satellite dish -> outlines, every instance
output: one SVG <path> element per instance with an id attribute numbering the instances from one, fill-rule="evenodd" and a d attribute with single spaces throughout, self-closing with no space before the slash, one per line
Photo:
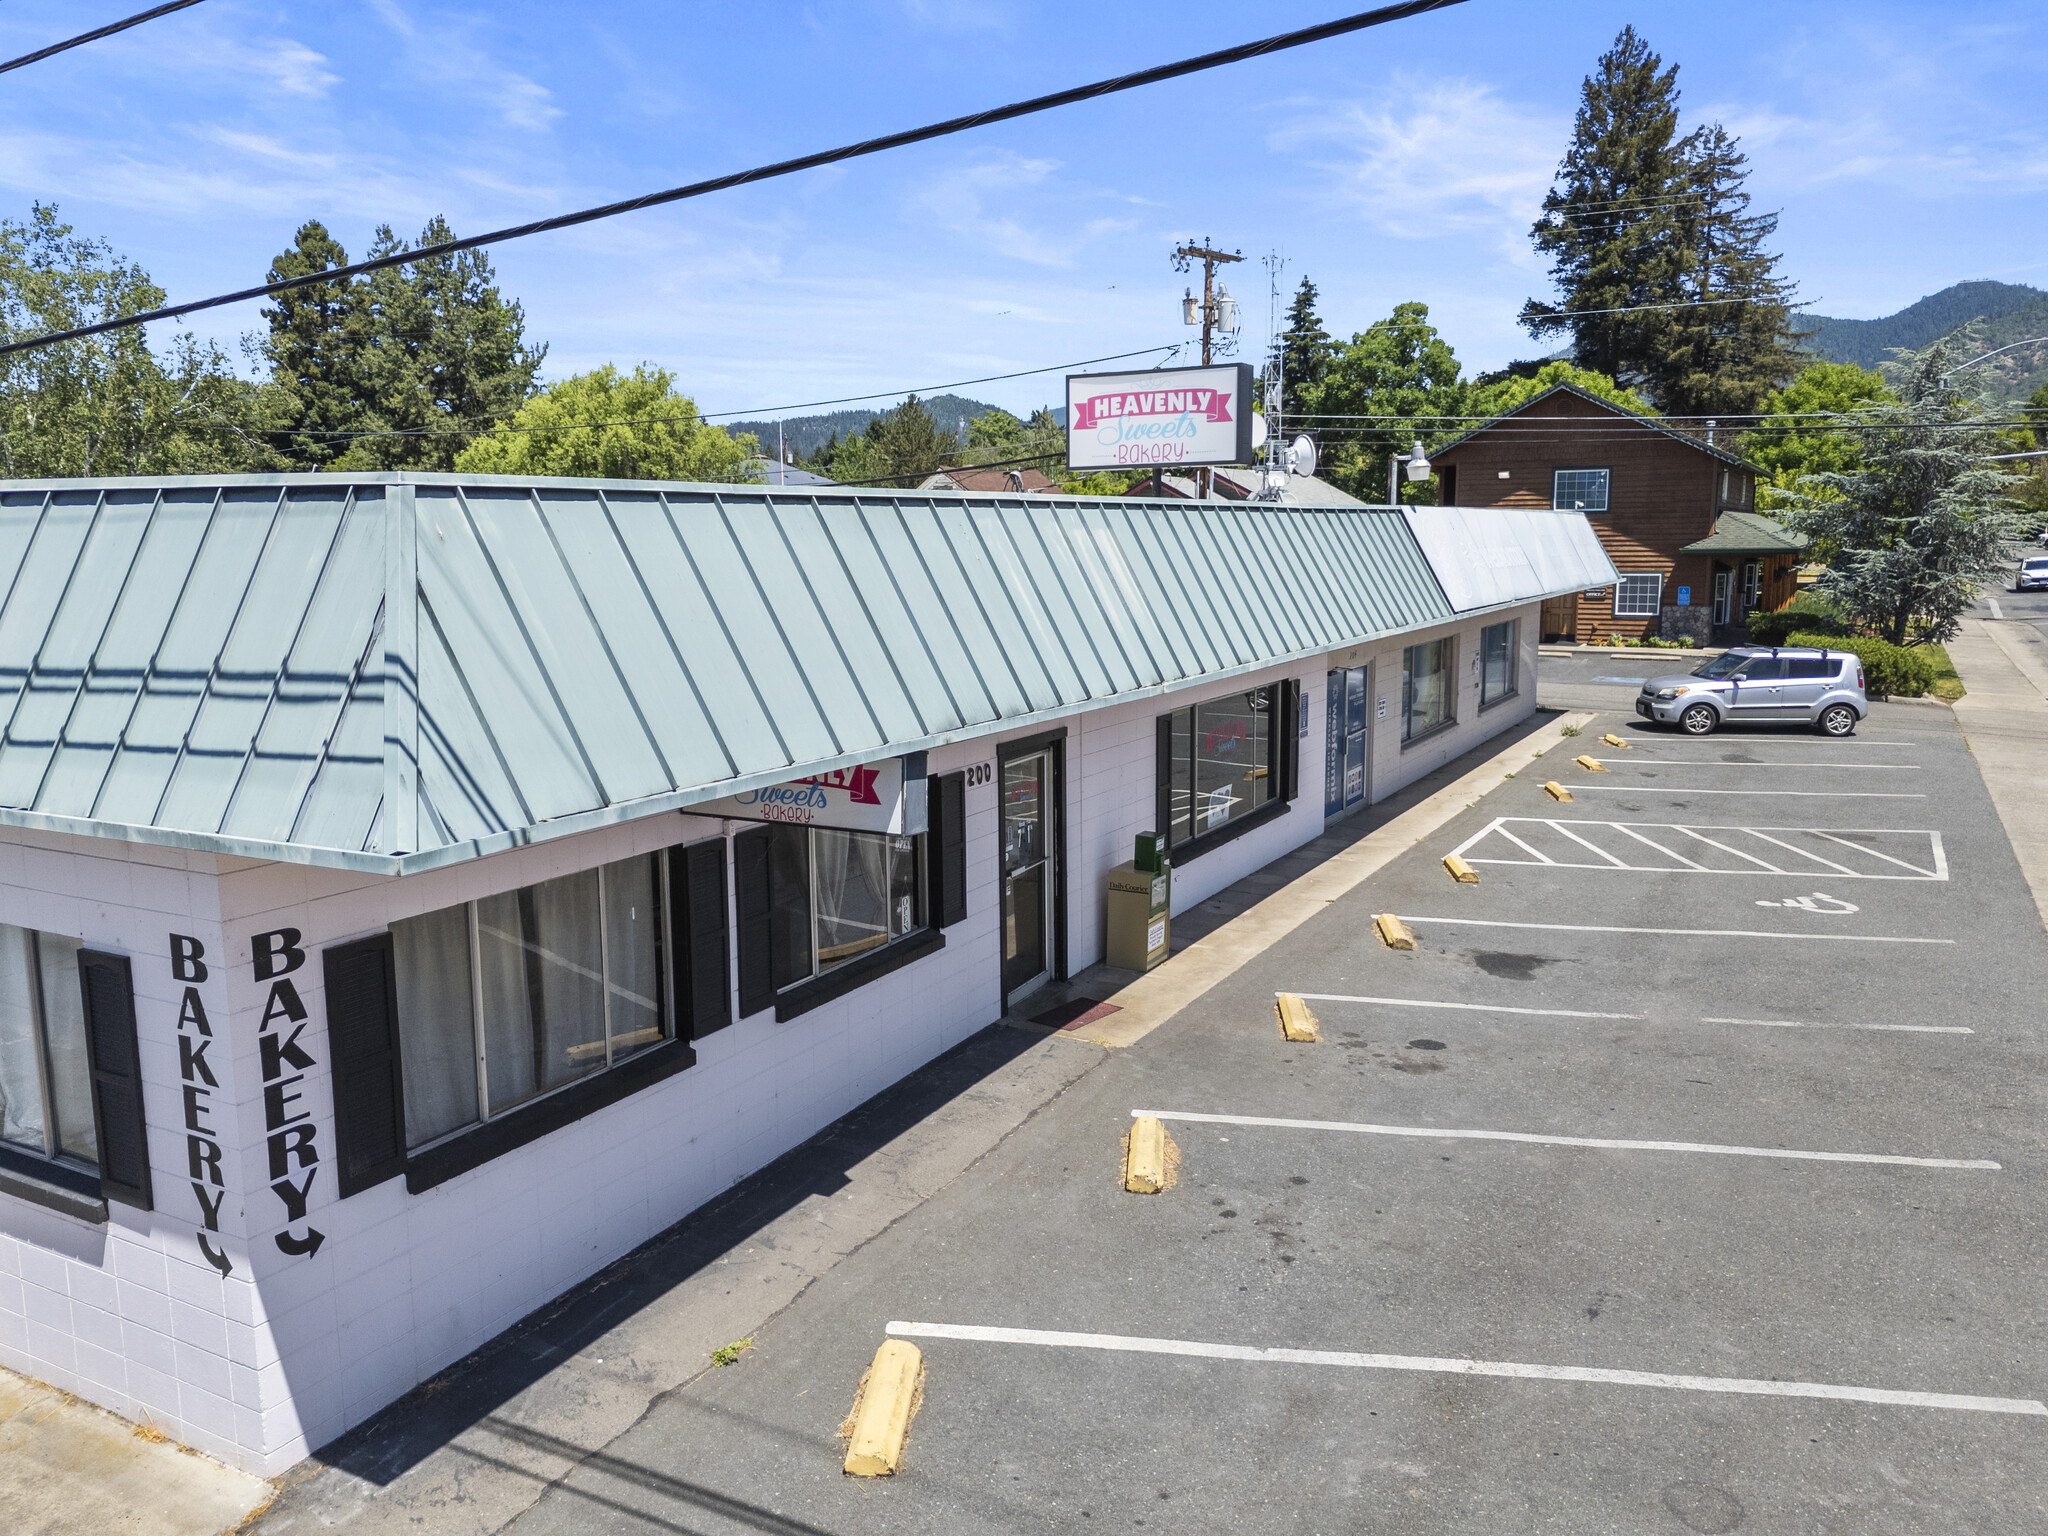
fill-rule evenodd
<path id="1" fill-rule="evenodd" d="M 1289 470 L 1296 475 L 1313 476 L 1318 460 L 1317 449 L 1313 440 L 1304 434 L 1296 438 L 1290 447 L 1287 457 Z"/>
<path id="2" fill-rule="evenodd" d="M 1255 412 L 1252 430 L 1252 445 L 1255 450 L 1263 447 L 1269 436 L 1269 430 L 1264 414 Z"/>

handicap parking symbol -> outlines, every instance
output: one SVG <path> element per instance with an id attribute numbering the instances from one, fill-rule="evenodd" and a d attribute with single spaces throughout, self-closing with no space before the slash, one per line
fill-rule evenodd
<path id="1" fill-rule="evenodd" d="M 1781 900 L 1758 900 L 1755 904 L 1760 907 L 1777 908 L 1787 908 L 1828 915 L 1846 915 L 1859 911 L 1857 905 L 1820 893 L 1809 896 L 1792 897 Z"/>

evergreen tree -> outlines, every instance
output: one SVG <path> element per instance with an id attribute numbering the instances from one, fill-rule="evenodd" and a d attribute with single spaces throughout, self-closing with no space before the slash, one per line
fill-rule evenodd
<path id="1" fill-rule="evenodd" d="M 872 457 L 867 476 L 904 482 L 927 475 L 958 458 L 961 448 L 953 433 L 941 431 L 928 408 L 913 393 L 902 405 L 876 419 L 864 434 Z"/>
<path id="2" fill-rule="evenodd" d="M 1338 347 L 1326 331 L 1315 309 L 1319 291 L 1310 279 L 1304 275 L 1287 313 L 1287 327 L 1276 340 L 1275 351 L 1281 370 L 1283 426 L 1301 413 L 1307 393 L 1321 384 Z"/>
<path id="3" fill-rule="evenodd" d="M 524 343 L 522 307 L 501 297 L 487 255 L 472 251 L 286 291 L 264 312 L 270 333 L 257 344 L 292 405 L 279 447 L 298 468 L 448 469 L 477 432 L 507 421 L 534 392 L 534 378 L 547 349 Z M 273 281 L 348 265 L 347 253 L 317 221 L 309 221 L 272 265 Z M 385 225 L 377 230 L 370 259 L 413 250 Z M 421 231 L 420 247 L 456 238 L 438 215 Z"/>
<path id="4" fill-rule="evenodd" d="M 349 447 L 347 433 L 358 428 L 362 412 L 358 381 L 362 335 L 354 285 L 346 280 L 313 284 L 277 293 L 263 313 L 270 332 L 256 347 L 269 362 L 283 401 L 281 430 L 274 441 L 277 449 L 295 469 L 325 469 Z M 317 220 L 310 220 L 298 229 L 293 245 L 273 260 L 266 280 L 281 281 L 347 265 L 348 253 Z"/>
<path id="5" fill-rule="evenodd" d="M 1576 364 L 1631 384 L 1644 375 L 1655 312 L 1641 308 L 1677 300 L 1683 265 L 1673 239 L 1673 200 L 1690 188 L 1677 144 L 1677 66 L 1666 67 L 1629 25 L 1584 81 L 1571 144 L 1531 234 L 1537 249 L 1552 259 L 1551 275 L 1562 296 L 1557 306 L 1530 299 L 1522 310 L 1521 323 L 1538 337 L 1569 332 Z"/>
<path id="6" fill-rule="evenodd" d="M 1791 322 L 1792 285 L 1776 273 L 1778 257 L 1764 249 L 1764 241 L 1776 230 L 1777 214 L 1751 214 L 1744 184 L 1749 168 L 1736 140 L 1717 123 L 1697 130 L 1679 146 L 1682 193 L 1671 209 L 1673 259 L 1684 275 L 1678 290 L 1690 306 L 1649 313 L 1642 317 L 1644 381 L 1669 416 L 1754 415 L 1764 397 L 1794 376 L 1809 359 L 1798 350 Z"/>
<path id="7" fill-rule="evenodd" d="M 1944 377 L 1954 360 L 1941 342 L 1921 354 L 1904 356 L 1890 371 L 1898 402 L 1875 402 L 1830 418 L 1835 426 L 1862 427 L 1860 467 L 1809 475 L 1793 490 L 1790 522 L 1829 554 L 1818 587 L 1858 624 L 1894 644 L 1945 642 L 1958 632 L 1962 615 L 2007 563 L 2006 543 L 2021 530 L 2022 518 L 2007 497 L 2018 479 L 1987 460 L 1994 429 Z"/>

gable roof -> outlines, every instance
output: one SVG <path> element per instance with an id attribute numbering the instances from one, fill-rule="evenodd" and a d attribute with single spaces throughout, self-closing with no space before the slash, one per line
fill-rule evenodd
<path id="1" fill-rule="evenodd" d="M 1721 462 L 1758 475 L 1765 474 L 1761 468 L 1740 457 L 1689 433 L 1673 428 L 1659 418 L 1628 409 L 1568 382 L 1559 382 L 1511 409 L 1468 431 L 1432 452 L 1432 457 L 1441 457 L 1484 433 L 1504 421 L 1557 394 L 1563 393 L 1591 403 L 1627 420 L 1649 428 Z M 1569 434 L 1570 422 L 1559 421 L 1553 429 L 1561 435 Z"/>
<path id="2" fill-rule="evenodd" d="M 1793 531 L 1766 515 L 1739 511 L 1722 511 L 1709 536 L 1682 547 L 1683 553 L 1745 554 L 1797 553 L 1805 550 L 1810 542 L 1807 536 Z"/>
<path id="3" fill-rule="evenodd" d="M 1019 471 L 1012 468 L 980 468 L 970 467 L 943 467 L 919 483 L 918 490 L 956 490 L 983 493 L 1013 492 L 1018 488 L 1033 493 L 1057 490 L 1055 482 L 1034 467 Z M 1013 487 L 1009 481 L 1012 474 L 1018 477 L 1021 487 Z"/>

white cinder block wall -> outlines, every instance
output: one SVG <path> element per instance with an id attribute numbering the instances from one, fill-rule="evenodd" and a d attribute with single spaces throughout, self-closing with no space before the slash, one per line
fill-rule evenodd
<path id="1" fill-rule="evenodd" d="M 1534 604 L 1420 630 L 1365 649 L 1370 657 L 1371 784 L 1366 799 L 1375 803 L 1458 757 L 1505 728 L 1528 717 L 1536 708 L 1537 648 L 1540 604 Z M 1404 747 L 1400 735 L 1403 649 L 1446 635 L 1457 637 L 1453 667 L 1458 692 L 1455 724 Z M 1509 619 L 1518 619 L 1517 694 L 1480 709 L 1479 644 L 1482 629 Z M 1386 701 L 1385 718 L 1380 717 L 1378 703 Z"/>
<path id="2" fill-rule="evenodd" d="M 999 1016 L 997 777 L 968 789 L 969 912 L 939 951 L 783 1025 L 763 1012 L 697 1042 L 697 1065 L 416 1196 L 398 1179 L 339 1200 L 321 951 L 418 914 L 680 842 L 729 835 L 743 824 L 663 814 L 400 879 L 9 829 L 0 831 L 0 918 L 132 957 L 156 1209 L 143 1213 L 115 1204 L 99 1226 L 0 1193 L 0 1364 L 54 1383 L 249 1471 L 275 1474 Z M 1079 713 L 1066 719 L 1068 969 L 1097 962 L 1104 942 L 1103 879 L 1155 820 L 1155 719 L 1177 703 L 1297 677 L 1309 702 L 1299 796 L 1289 812 L 1176 871 L 1174 908 L 1182 911 L 1321 832 L 1325 670 L 1319 661 L 1265 669 L 1217 688 Z M 1525 615 L 1521 697 L 1478 714 L 1475 624 L 1446 626 L 1459 632 L 1460 721 L 1405 761 L 1399 747 L 1400 645 L 1374 650 L 1374 693 L 1392 693 L 1388 720 L 1374 722 L 1375 800 L 1534 708 L 1533 604 Z M 308 1016 L 297 1045 L 314 1062 L 266 1085 L 259 1033 L 273 985 L 254 979 L 254 937 L 295 928 L 306 960 L 289 974 Z M 298 1219 L 272 1185 L 271 1120 L 303 1114 L 320 1162 Z M 215 1034 L 206 1058 L 216 1083 L 182 1077 L 178 1014 L 188 985 L 196 986 Z M 932 751 L 933 775 L 996 761 L 995 737 Z M 174 977 L 170 934 L 204 946 L 205 981 Z M 220 1149 L 220 1187 L 191 1148 L 197 1124 Z M 220 1201 L 210 1230 L 200 1196 Z"/>

